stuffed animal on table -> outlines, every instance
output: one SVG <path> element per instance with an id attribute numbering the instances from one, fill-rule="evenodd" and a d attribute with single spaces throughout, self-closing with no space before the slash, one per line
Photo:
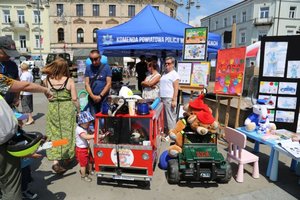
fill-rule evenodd
<path id="1" fill-rule="evenodd" d="M 262 133 L 267 133 L 273 130 L 276 130 L 276 126 L 274 123 L 270 123 L 269 120 L 268 104 L 270 102 L 264 99 L 258 99 L 256 104 L 254 105 L 253 106 L 253 113 L 250 114 L 246 119 L 244 123 L 245 127 L 246 130 L 249 131 L 255 131 L 255 130 Z"/>

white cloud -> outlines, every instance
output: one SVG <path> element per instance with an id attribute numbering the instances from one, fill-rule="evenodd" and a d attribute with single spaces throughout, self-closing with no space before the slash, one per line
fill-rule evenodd
<path id="1" fill-rule="evenodd" d="M 199 16 L 197 16 L 191 20 L 190 19 L 190 23 L 188 23 L 192 26 L 196 27 L 200 27 L 201 26 L 201 22 L 200 19 L 201 19 L 206 16 L 201 15 Z"/>

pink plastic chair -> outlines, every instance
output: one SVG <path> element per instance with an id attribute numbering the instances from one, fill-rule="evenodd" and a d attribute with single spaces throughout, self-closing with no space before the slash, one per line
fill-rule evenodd
<path id="1" fill-rule="evenodd" d="M 244 180 L 244 164 L 252 163 L 253 162 L 254 163 L 253 167 L 252 176 L 254 178 L 259 178 L 259 167 L 258 163 L 259 159 L 258 156 L 255 155 L 244 149 L 246 146 L 247 136 L 242 133 L 236 130 L 226 126 L 225 131 L 225 139 L 226 139 L 228 143 L 228 148 L 227 159 L 230 163 L 232 159 L 233 160 L 238 164 L 238 170 L 236 178 L 237 183 L 238 182 L 243 182 Z"/>

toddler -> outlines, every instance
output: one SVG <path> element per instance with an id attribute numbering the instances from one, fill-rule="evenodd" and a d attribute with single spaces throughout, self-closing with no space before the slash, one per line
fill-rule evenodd
<path id="1" fill-rule="evenodd" d="M 93 157 L 92 157 L 89 146 L 88 140 L 93 139 L 95 135 L 89 135 L 88 133 L 88 129 L 91 123 L 94 119 L 90 112 L 86 111 L 84 111 L 78 114 L 78 124 L 76 128 L 76 156 L 77 160 L 80 165 L 80 169 L 81 179 L 87 182 L 91 182 L 93 180 L 88 176 L 87 172 L 87 168 L 88 166 L 88 171 L 91 175 L 93 173 L 92 168 Z"/>

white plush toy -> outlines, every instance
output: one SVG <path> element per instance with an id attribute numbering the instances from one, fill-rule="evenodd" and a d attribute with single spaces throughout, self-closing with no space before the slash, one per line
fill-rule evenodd
<path id="1" fill-rule="evenodd" d="M 262 133 L 268 133 L 269 131 L 276 130 L 276 126 L 274 123 L 270 123 L 269 120 L 269 115 L 268 110 L 269 106 L 268 105 L 269 101 L 264 99 L 258 99 L 257 102 L 257 104 L 253 105 L 253 113 L 250 114 L 245 121 L 245 123 L 244 124 L 247 131 L 253 131 L 255 130 Z"/>

